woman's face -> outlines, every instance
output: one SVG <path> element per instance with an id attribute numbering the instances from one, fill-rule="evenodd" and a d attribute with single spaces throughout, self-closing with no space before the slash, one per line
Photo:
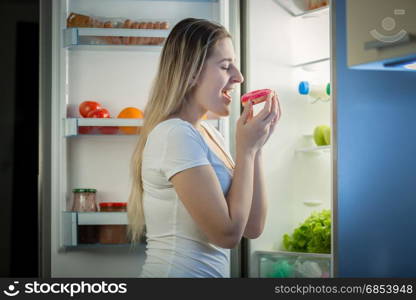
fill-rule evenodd
<path id="1" fill-rule="evenodd" d="M 231 94 L 236 85 L 241 83 L 245 80 L 236 66 L 233 44 L 230 38 L 224 38 L 217 42 L 211 55 L 205 62 L 205 64 L 197 81 L 192 98 L 201 109 L 205 111 L 210 111 L 220 116 L 228 116 L 230 112 Z"/>

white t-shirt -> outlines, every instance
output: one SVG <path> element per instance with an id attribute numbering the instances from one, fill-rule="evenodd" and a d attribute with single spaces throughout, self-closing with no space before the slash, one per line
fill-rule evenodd
<path id="1" fill-rule="evenodd" d="M 189 168 L 211 164 L 221 185 L 224 195 L 228 192 L 232 177 L 232 172 L 208 146 L 199 132 L 188 122 L 178 118 L 174 118 L 159 123 L 150 133 L 143 152 L 142 170 L 143 192 L 143 203 L 147 234 L 146 235 L 147 240 L 146 259 L 140 277 L 230 277 L 230 250 L 219 247 L 210 243 L 205 235 L 194 221 L 179 198 L 172 184 L 169 180 L 174 174 Z M 200 122 L 224 149 L 224 140 L 220 133 L 207 123 Z M 228 152 L 227 156 L 232 160 Z"/>

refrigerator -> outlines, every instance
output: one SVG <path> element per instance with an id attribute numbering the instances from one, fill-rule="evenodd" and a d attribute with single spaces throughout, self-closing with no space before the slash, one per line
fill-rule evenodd
<path id="1" fill-rule="evenodd" d="M 96 196 L 99 202 L 127 202 L 130 189 L 130 158 L 139 135 L 124 134 L 117 128 L 121 126 L 140 126 L 142 119 L 116 119 L 122 108 L 133 106 L 143 110 L 157 66 L 162 44 L 128 44 L 126 37 L 165 38 L 176 22 L 187 17 L 205 18 L 223 24 L 232 34 L 239 66 L 246 80 L 233 94 L 232 111 L 228 118 L 220 118 L 208 113 L 208 121 L 224 135 L 229 150 L 235 156 L 234 139 L 236 122 L 241 113 L 240 95 L 251 90 L 267 88 L 276 90 L 283 113 L 274 133 L 264 148 L 264 169 L 269 206 L 267 220 L 263 234 L 258 239 L 244 240 L 231 253 L 231 277 L 334 277 L 334 253 L 302 253 L 287 251 L 283 244 L 283 235 L 290 234 L 314 212 L 333 209 L 336 198 L 335 162 L 334 103 L 332 80 L 333 72 L 331 17 L 333 8 L 328 6 L 309 8 L 306 1 L 270 0 L 243 1 L 231 0 L 156 0 L 152 1 L 130 0 L 60 0 L 41 2 L 41 158 L 40 188 L 41 252 L 40 261 L 43 277 L 137 277 L 145 258 L 145 242 L 133 248 L 126 244 L 80 243 L 80 229 L 86 226 L 126 225 L 126 213 L 72 212 L 73 190 L 79 188 L 97 189 Z M 169 29 L 144 29 L 67 27 L 67 18 L 72 13 L 119 23 L 126 19 L 142 22 L 168 22 Z M 110 113 L 112 118 L 102 119 L 81 118 L 78 110 L 79 104 L 87 100 L 100 102 Z M 330 84 L 332 96 L 325 99 L 299 93 L 300 82 L 306 82 L 320 87 Z M 330 126 L 332 133 L 330 145 L 317 145 L 314 140 L 314 129 L 321 125 Z M 103 134 L 98 128 L 117 129 L 113 134 Z M 96 128 L 87 134 L 80 133 L 84 127 Z M 262 103 L 255 106 L 255 112 L 261 109 Z"/>
<path id="2" fill-rule="evenodd" d="M 336 38 L 333 43 L 335 55 L 334 73 L 336 96 L 337 152 L 337 184 L 336 219 L 338 223 L 334 225 L 336 239 L 337 275 L 341 277 L 415 277 L 416 264 L 413 258 L 416 248 L 416 241 L 412 238 L 416 224 L 414 213 L 416 207 L 415 196 L 414 171 L 416 166 L 414 158 L 416 147 L 413 130 L 415 123 L 414 113 L 415 109 L 414 84 L 416 76 L 414 70 L 404 66 L 416 60 L 416 53 L 413 42 L 407 43 L 407 36 L 415 35 L 415 21 L 416 1 L 403 0 L 397 1 L 384 0 L 380 1 L 367 0 L 361 4 L 353 0 L 336 0 L 334 9 L 335 17 L 333 25 L 336 30 Z M 384 35 L 391 43 L 379 43 L 372 32 Z M 360 38 L 368 47 L 362 47 L 349 51 Z M 371 48 L 365 54 L 361 54 L 365 48 Z M 403 39 L 396 39 L 405 32 Z M 355 33 L 356 25 L 361 25 Z M 393 143 L 389 136 L 395 137 Z M 361 17 L 367 11 L 366 18 Z"/>

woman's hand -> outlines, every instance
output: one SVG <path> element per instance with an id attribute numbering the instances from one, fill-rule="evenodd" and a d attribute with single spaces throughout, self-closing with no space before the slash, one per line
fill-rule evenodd
<path id="1" fill-rule="evenodd" d="M 271 100 L 273 104 L 272 103 L 272 107 L 274 104 L 274 109 L 276 109 L 276 115 L 274 119 L 273 118 L 272 123 L 269 129 L 268 137 L 266 139 L 263 145 L 265 144 L 273 133 L 276 125 L 278 121 L 279 121 L 281 116 L 281 112 L 280 103 L 276 94 L 275 91 L 273 91 L 272 100 Z M 273 107 L 272 108 L 273 110 Z"/>
<path id="2" fill-rule="evenodd" d="M 241 151 L 251 153 L 255 153 L 260 149 L 261 149 L 273 132 L 276 124 L 280 116 L 280 107 L 274 92 L 267 96 L 266 102 L 262 110 L 257 115 L 253 117 L 253 106 L 251 102 L 246 105 L 242 114 L 237 123 L 236 141 L 237 151 Z"/>

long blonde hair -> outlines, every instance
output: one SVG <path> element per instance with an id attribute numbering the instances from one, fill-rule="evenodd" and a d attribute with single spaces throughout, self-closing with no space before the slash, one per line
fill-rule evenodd
<path id="1" fill-rule="evenodd" d="M 231 36 L 223 26 L 203 19 L 187 18 L 176 24 L 167 38 L 161 54 L 158 71 L 151 90 L 149 100 L 144 111 L 144 121 L 137 144 L 132 157 L 132 186 L 128 202 L 128 232 L 133 243 L 139 241 L 144 233 L 145 223 L 142 197 L 143 193 L 143 186 L 141 173 L 143 153 L 144 148 L 149 134 L 156 125 L 182 110 L 187 101 L 187 97 L 193 89 L 195 81 L 200 74 L 206 60 L 212 53 L 217 41 Z"/>

